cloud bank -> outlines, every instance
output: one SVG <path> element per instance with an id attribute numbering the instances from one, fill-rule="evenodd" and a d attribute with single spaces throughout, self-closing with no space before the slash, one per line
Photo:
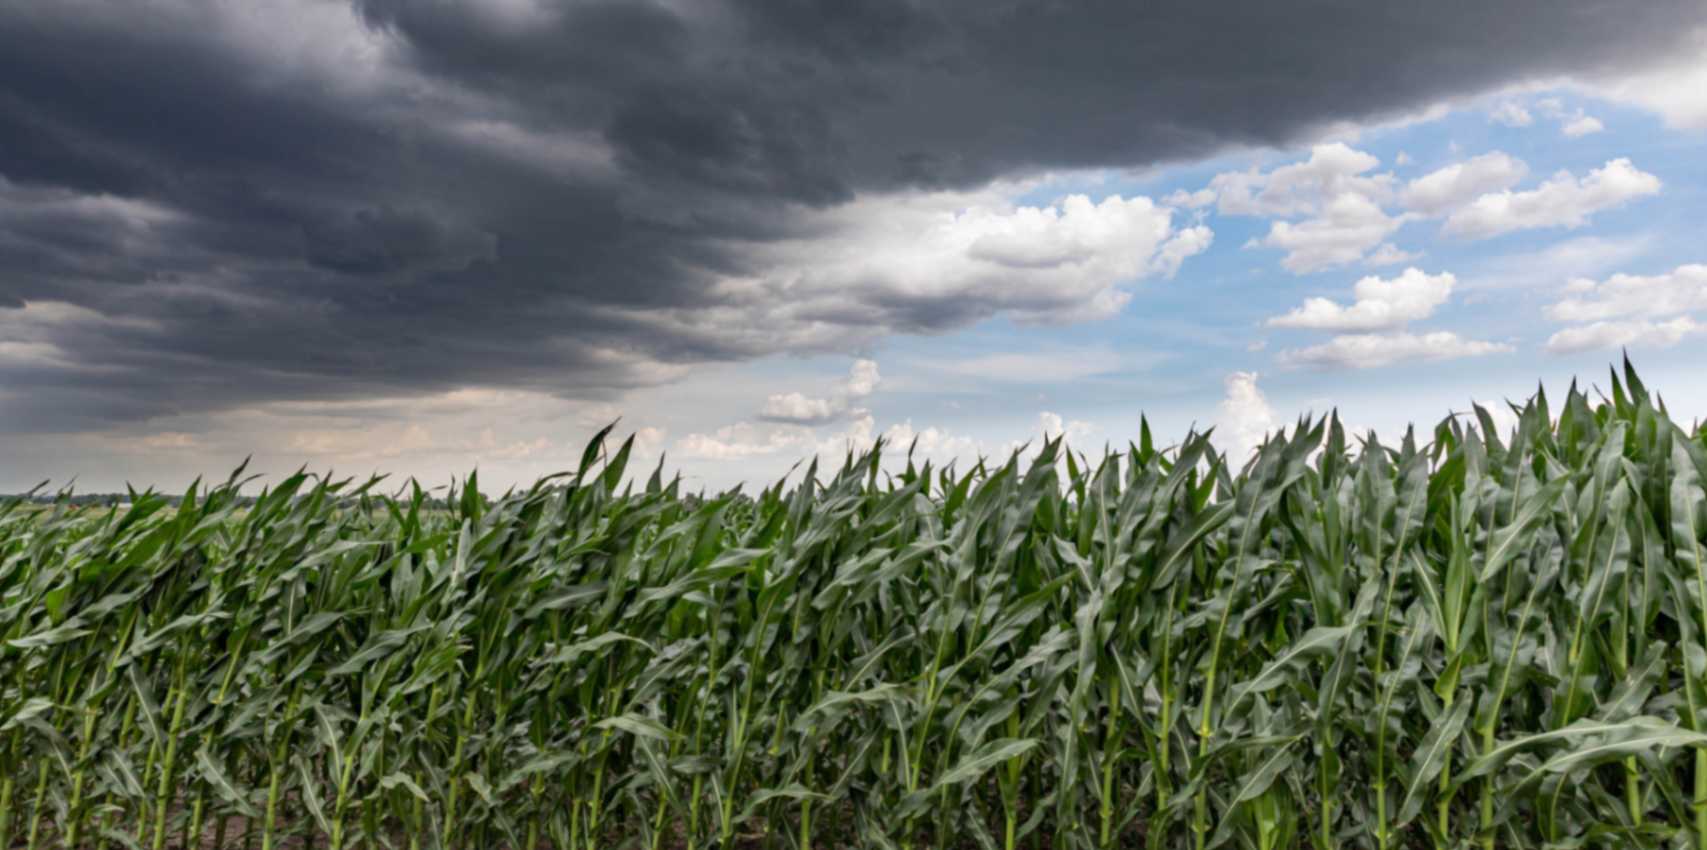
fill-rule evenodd
<path id="1" fill-rule="evenodd" d="M 1387 0 L 1316 10 L 1242 0 L 1188 4 L 840 0 L 511 2 L 71 0 L 0 5 L 0 309 L 7 311 L 0 346 L 0 431 L 57 433 L 265 403 L 421 397 L 486 386 L 592 401 L 679 379 L 689 368 L 780 353 L 854 351 L 887 333 L 938 333 L 999 315 L 1037 324 L 1099 319 L 1121 309 L 1140 280 L 1165 278 L 1211 242 L 1211 230 L 1145 198 L 1026 198 L 1042 174 L 1194 160 L 1226 149 L 1299 144 L 1333 125 L 1410 115 L 1441 101 L 1554 75 L 1630 79 L 1686 53 L 1707 12 L 1694 0 L 1609 5 L 1588 0 L 1423 4 Z M 1399 215 L 1370 199 L 1399 190 L 1337 149 L 1302 173 L 1251 187 L 1250 204 L 1288 212 L 1266 238 L 1300 271 L 1352 261 L 1404 262 L 1405 251 L 1387 246 Z M 1540 219 L 1559 226 L 1643 187 L 1633 172 L 1609 167 L 1476 206 L 1448 226 L 1473 236 Z"/>

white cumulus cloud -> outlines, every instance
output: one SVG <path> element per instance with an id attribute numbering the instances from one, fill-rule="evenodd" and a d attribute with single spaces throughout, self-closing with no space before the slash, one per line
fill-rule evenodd
<path id="1" fill-rule="evenodd" d="M 1486 193 L 1509 189 L 1521 181 L 1528 172 L 1526 164 L 1501 151 L 1493 151 L 1442 168 L 1409 182 L 1400 195 L 1405 208 L 1431 216 L 1442 215 Z"/>
<path id="2" fill-rule="evenodd" d="M 1040 411 L 1038 418 L 1039 429 L 1044 436 L 1052 440 L 1066 436 L 1069 440 L 1086 437 L 1094 428 L 1090 423 L 1078 420 L 1064 420 L 1062 416 L 1050 411 Z"/>
<path id="3" fill-rule="evenodd" d="M 1219 212 L 1227 215 L 1288 217 L 1316 214 L 1332 198 L 1347 194 L 1383 199 L 1390 195 L 1394 179 L 1391 175 L 1368 173 L 1380 165 L 1379 158 L 1341 143 L 1314 146 L 1307 161 L 1277 167 L 1268 172 L 1254 171 L 1220 173 L 1211 180 L 1210 187 L 1216 194 Z"/>
<path id="4" fill-rule="evenodd" d="M 1224 398 L 1220 404 L 1216 427 L 1217 441 L 1235 464 L 1243 462 L 1279 424 L 1275 412 L 1258 385 L 1259 373 L 1240 371 L 1228 375 L 1224 380 Z"/>
<path id="5" fill-rule="evenodd" d="M 1287 314 L 1269 319 L 1267 323 L 1271 327 L 1341 331 L 1366 331 L 1396 328 L 1428 317 L 1449 299 L 1457 278 L 1449 272 L 1431 275 L 1412 267 L 1390 280 L 1368 275 L 1354 285 L 1355 302 L 1348 307 L 1326 298 L 1312 297 Z"/>
<path id="6" fill-rule="evenodd" d="M 778 351 L 815 352 L 857 349 L 890 334 L 945 332 L 1001 315 L 1020 324 L 1058 324 L 1111 318 L 1131 300 L 1133 287 L 1143 280 L 1173 277 L 1185 261 L 1209 248 L 1214 238 L 1209 226 L 1174 220 L 1190 215 L 1147 197 L 1069 195 L 1043 206 L 1017 203 L 1014 198 L 1048 189 L 1045 181 L 998 182 L 976 190 L 871 194 L 827 208 L 800 208 L 776 238 L 732 241 L 724 246 L 748 273 L 731 273 L 711 283 L 712 304 L 673 309 L 611 308 L 613 313 L 643 329 L 738 355 L 760 356 Z"/>
<path id="7" fill-rule="evenodd" d="M 902 299 L 953 299 L 1012 312 L 1025 320 L 1050 321 L 1109 316 L 1131 297 L 1117 285 L 1150 275 L 1173 275 L 1185 258 L 1201 251 L 1212 241 L 1207 227 L 1174 228 L 1171 211 L 1144 197 L 1109 196 L 1097 202 L 1085 195 L 1073 195 L 1046 207 L 978 205 L 920 215 L 921 210 L 871 208 L 872 217 L 832 244 L 816 246 L 830 253 L 799 257 L 804 266 L 778 274 L 813 283 L 813 295 L 836 296 L 855 282 Z"/>
<path id="8" fill-rule="evenodd" d="M 1218 173 L 1203 192 L 1214 192 L 1219 214 L 1269 217 L 1270 231 L 1247 242 L 1247 247 L 1268 247 L 1283 250 L 1282 267 L 1299 275 L 1359 263 L 1377 267 L 1413 261 L 1417 256 L 1389 240 L 1408 221 L 1444 218 L 1443 233 L 1479 240 L 1519 230 L 1583 226 L 1595 214 L 1660 191 L 1660 179 L 1635 167 L 1628 158 L 1616 158 L 1580 178 L 1562 170 L 1530 190 L 1515 189 L 1529 172 L 1526 163 L 1500 150 L 1457 161 L 1403 184 L 1390 172 L 1376 173 L 1379 158 L 1337 142 L 1313 148 L 1308 160 L 1263 170 Z M 1536 103 L 1545 115 L 1558 117 L 1569 136 L 1600 130 L 1599 122 L 1579 110 L 1572 116 L 1556 98 Z M 1204 200 L 1199 193 L 1175 193 L 1180 202 Z"/>
<path id="9" fill-rule="evenodd" d="M 1357 262 L 1372 250 L 1383 244 L 1402 224 L 1402 220 L 1387 214 L 1378 203 L 1367 197 L 1349 193 L 1337 196 L 1325 204 L 1318 216 L 1296 223 L 1281 221 L 1272 222 L 1269 234 L 1256 242 L 1263 246 L 1281 249 L 1286 252 L 1281 262 L 1283 267 L 1292 272 L 1302 274 L 1334 268 Z"/>
<path id="10" fill-rule="evenodd" d="M 691 433 L 676 441 L 676 450 L 686 458 L 720 460 L 737 460 L 770 455 L 789 449 L 797 450 L 811 438 L 810 430 L 798 427 L 764 429 L 752 423 L 742 422 L 721 427 L 709 433 Z"/>
<path id="11" fill-rule="evenodd" d="M 910 448 L 916 460 L 930 460 L 939 464 L 955 460 L 974 460 L 983 453 L 983 446 L 975 439 L 933 426 L 915 429 L 911 419 L 891 426 L 885 430 L 883 436 L 893 452 L 905 454 Z"/>
<path id="12" fill-rule="evenodd" d="M 1585 225 L 1592 214 L 1618 207 L 1634 199 L 1659 192 L 1662 182 L 1653 175 L 1639 170 L 1626 158 L 1617 158 L 1579 179 L 1567 171 L 1560 171 L 1535 189 L 1515 192 L 1510 190 L 1483 194 L 1466 206 L 1451 214 L 1444 227 L 1445 233 L 1472 238 L 1486 238 L 1520 230 L 1557 227 L 1573 228 Z"/>
<path id="13" fill-rule="evenodd" d="M 857 401 L 868 396 L 875 390 L 881 379 L 876 362 L 868 359 L 855 360 L 848 376 L 840 382 L 837 392 L 830 397 L 811 397 L 797 391 L 770 395 L 761 410 L 759 418 L 772 422 L 811 425 L 825 424 L 850 415 L 858 416 L 862 412 L 854 406 Z"/>
<path id="14" fill-rule="evenodd" d="M 1688 316 L 1682 316 L 1668 321 L 1660 322 L 1645 320 L 1601 321 L 1559 330 L 1549 338 L 1546 347 L 1550 353 L 1563 354 L 1591 350 L 1628 347 L 1635 345 L 1654 347 L 1668 347 L 1674 345 L 1684 337 L 1702 330 L 1701 326 Z"/>
<path id="15" fill-rule="evenodd" d="M 1568 286 L 1572 295 L 1546 308 L 1547 317 L 1556 321 L 1590 321 L 1629 317 L 1662 317 L 1707 308 L 1707 264 L 1685 264 L 1665 274 L 1647 276 L 1617 274 L 1600 283 L 1579 279 Z"/>
<path id="16" fill-rule="evenodd" d="M 1393 198 L 1395 178 L 1390 174 L 1370 174 L 1380 163 L 1379 158 L 1341 143 L 1314 146 L 1307 161 L 1281 166 L 1265 173 L 1256 170 L 1218 174 L 1208 187 L 1215 192 L 1220 214 L 1273 217 L 1269 233 L 1251 244 L 1284 250 L 1283 267 L 1301 274 L 1355 263 L 1384 243 L 1403 223 L 1403 218 L 1389 215 L 1383 207 Z"/>
<path id="17" fill-rule="evenodd" d="M 808 397 L 799 392 L 769 395 L 761 413 L 761 418 L 772 421 L 806 423 L 819 423 L 831 421 L 844 411 L 844 407 L 832 399 Z"/>
<path id="18" fill-rule="evenodd" d="M 1600 132 L 1605 129 L 1604 124 L 1598 119 L 1579 110 L 1577 114 L 1564 123 L 1561 128 L 1562 134 L 1570 138 L 1576 138 Z"/>
<path id="19" fill-rule="evenodd" d="M 1673 345 L 1702 328 L 1688 313 L 1707 309 L 1707 265 L 1688 264 L 1659 275 L 1616 274 L 1600 282 L 1578 277 L 1565 286 L 1566 297 L 1545 308 L 1544 315 L 1554 321 L 1579 323 L 1552 334 L 1546 346 L 1551 353 L 1566 353 L 1639 344 L 1661 347 Z"/>
<path id="20" fill-rule="evenodd" d="M 881 379 L 876 361 L 866 359 L 860 359 L 855 361 L 850 369 L 850 373 L 844 384 L 846 395 L 857 398 L 868 396 L 874 391 Z"/>

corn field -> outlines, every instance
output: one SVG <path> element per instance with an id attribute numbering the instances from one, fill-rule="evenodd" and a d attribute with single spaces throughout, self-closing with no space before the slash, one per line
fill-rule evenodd
<path id="1" fill-rule="evenodd" d="M 1145 426 L 1136 445 L 1095 458 L 1048 440 L 1034 454 L 957 471 L 868 455 L 753 494 L 691 495 L 659 474 L 628 476 L 629 446 L 593 441 L 577 471 L 488 499 L 472 477 L 442 505 L 422 492 L 298 473 L 243 501 L 243 477 L 186 493 L 175 507 L 154 493 L 112 512 L 8 504 L 0 526 L 0 847 L 494 848 L 1374 848 L 1707 847 L 1707 583 L 1704 434 L 1676 426 L 1627 364 L 1606 397 L 1572 389 L 1557 411 L 1538 393 L 1503 434 L 1482 408 L 1391 444 L 1347 435 L 1336 418 L 1305 419 L 1246 459 L 1220 456 L 1205 433 L 1159 448 Z"/>

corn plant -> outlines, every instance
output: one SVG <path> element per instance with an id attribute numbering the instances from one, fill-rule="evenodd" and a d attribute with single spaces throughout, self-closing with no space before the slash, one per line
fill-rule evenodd
<path id="1" fill-rule="evenodd" d="M 662 470 L 630 472 L 631 443 L 595 437 L 575 470 L 502 495 L 482 493 L 475 475 L 442 493 L 299 472 L 267 485 L 244 472 L 173 498 L 141 491 L 116 510 L 78 510 L 65 498 L 0 504 L 0 847 L 449 848 L 1172 848 L 1707 848 L 1707 434 L 1676 425 L 1626 362 L 1603 395 L 1570 387 L 1557 411 L 1539 391 L 1503 433 L 1481 407 L 1390 442 L 1348 433 L 1336 417 L 1304 418 L 1243 458 L 1221 454 L 1207 432 L 1158 448 L 1146 422 L 1126 448 L 1090 456 L 1056 439 L 1008 457 L 938 468 L 890 445 L 752 492 L 688 493 Z"/>

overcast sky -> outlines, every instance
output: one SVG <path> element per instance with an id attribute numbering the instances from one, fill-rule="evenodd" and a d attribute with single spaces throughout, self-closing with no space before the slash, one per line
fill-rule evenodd
<path id="1" fill-rule="evenodd" d="M 1046 432 L 1089 450 L 1135 438 L 1141 411 L 1165 437 L 1212 424 L 1236 452 L 1303 412 L 1338 408 L 1350 425 L 1386 432 L 1573 379 L 1598 384 L 1624 345 L 1676 414 L 1707 415 L 1707 236 L 1707 5 L 1697 0 L 1361 0 L 1357 2 L 721 0 L 60 0 L 0 4 L 0 492 L 75 478 L 79 490 L 181 485 L 252 456 L 260 470 L 380 471 L 441 481 L 478 466 L 485 481 L 516 483 L 571 465 L 590 434 L 616 417 L 648 465 L 661 455 L 696 488 L 769 480 L 814 453 L 835 457 L 885 434 L 939 460 L 999 453 Z"/>

